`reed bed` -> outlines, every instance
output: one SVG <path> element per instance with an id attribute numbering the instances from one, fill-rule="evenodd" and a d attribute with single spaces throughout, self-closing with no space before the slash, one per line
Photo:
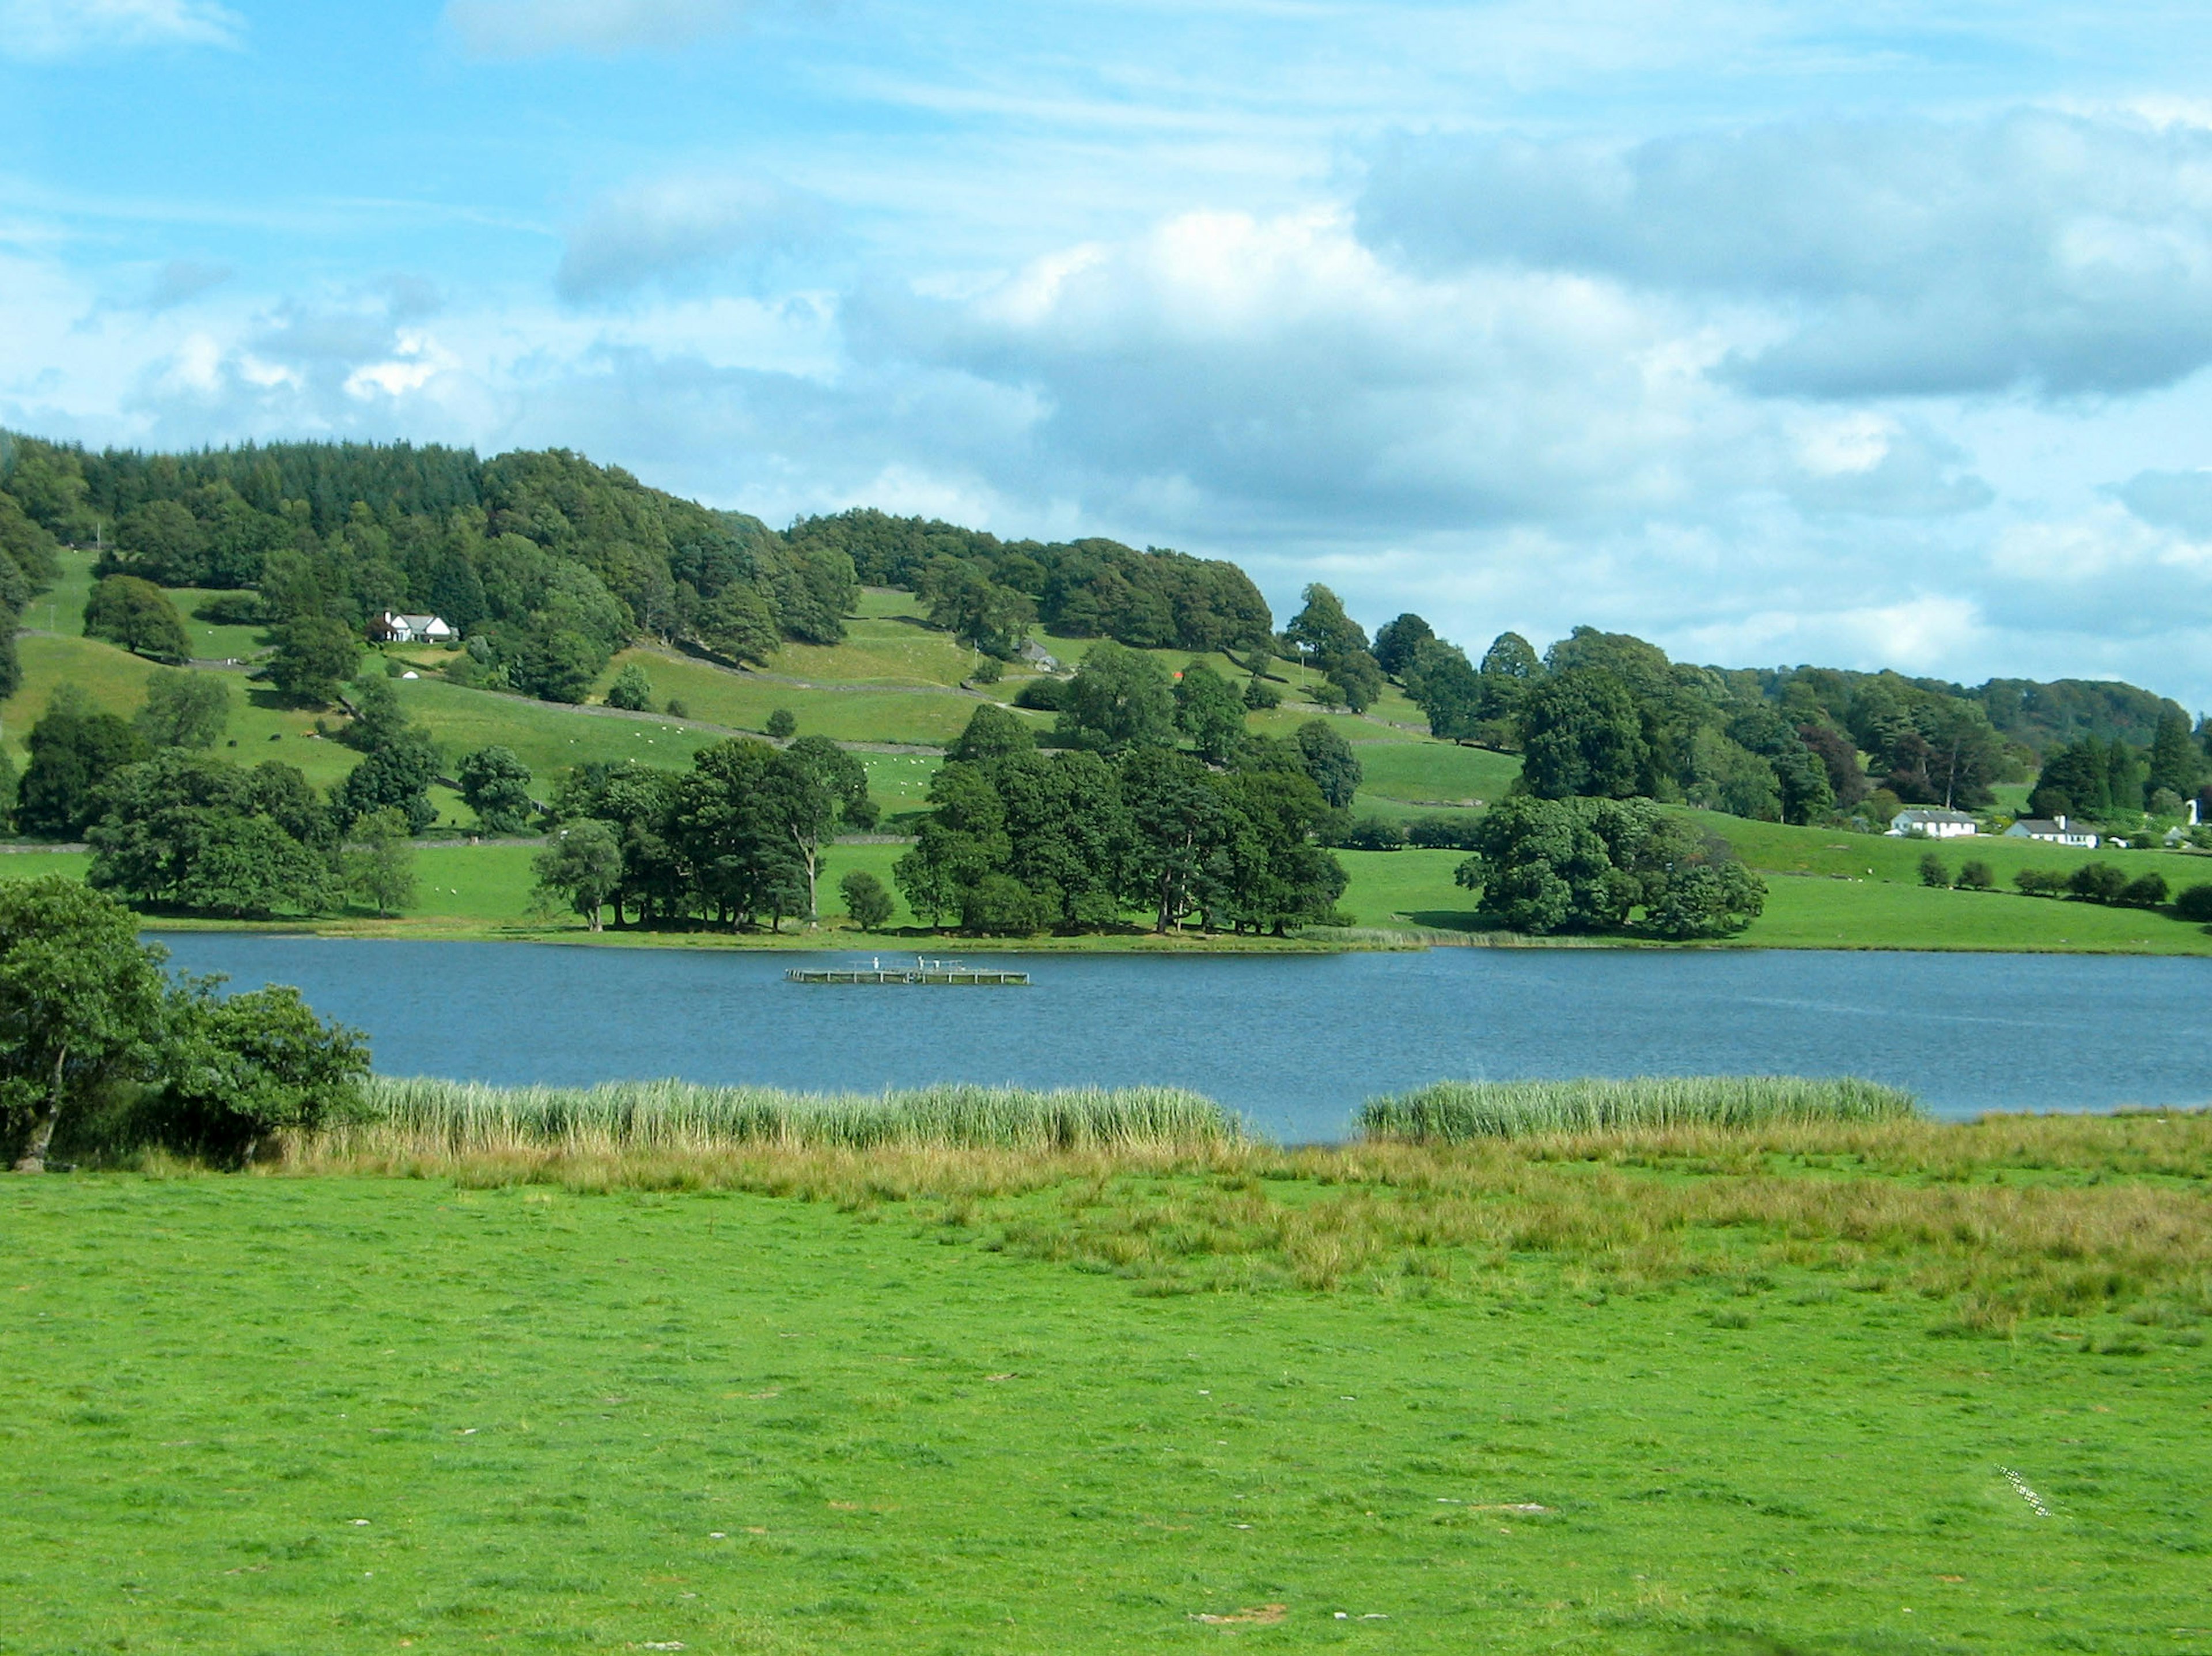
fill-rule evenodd
<path id="1" fill-rule="evenodd" d="M 1357 1125 L 1366 1138 L 1453 1144 L 1487 1139 L 1700 1127 L 1746 1128 L 1786 1123 L 1886 1123 L 1914 1119 L 1922 1112 L 1912 1094 L 1855 1077 L 1693 1076 L 1499 1081 L 1449 1081 L 1368 1100 L 1357 1113 Z"/>
<path id="2" fill-rule="evenodd" d="M 556 1150 L 568 1155 L 696 1154 L 746 1146 L 865 1150 L 892 1147 L 1035 1151 L 1183 1151 L 1239 1143 L 1243 1131 L 1233 1115 L 1201 1094 L 1169 1087 L 1051 1090 L 950 1085 L 869 1094 L 795 1093 L 765 1087 L 712 1087 L 672 1080 L 605 1084 L 587 1088 L 501 1087 L 439 1079 L 375 1077 L 368 1086 L 363 1119 L 334 1130 L 329 1149 L 337 1154 L 483 1155 Z"/>

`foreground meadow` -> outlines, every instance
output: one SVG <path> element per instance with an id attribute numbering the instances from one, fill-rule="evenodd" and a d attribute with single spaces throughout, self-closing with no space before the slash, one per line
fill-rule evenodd
<path id="1" fill-rule="evenodd" d="M 610 1136 L 459 1144 L 416 1127 L 294 1144 L 283 1168 L 246 1176 L 168 1169 L 15 1180 L 0 1187 L 10 1274 L 0 1299 L 0 1651 L 1147 1651 L 1223 1647 L 1632 1652 L 2205 1649 L 2212 1466 L 2200 1321 L 2212 1290 L 2212 1120 L 2153 1115 L 2102 1121 L 1798 1123 L 1292 1152 L 1231 1141 L 1132 1152 L 626 1143 Z"/>

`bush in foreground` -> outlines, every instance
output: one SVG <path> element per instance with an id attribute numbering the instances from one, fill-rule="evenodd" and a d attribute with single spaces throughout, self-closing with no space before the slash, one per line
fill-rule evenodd
<path id="1" fill-rule="evenodd" d="M 1357 1126 L 1369 1138 L 1451 1142 L 1540 1134 L 1685 1126 L 1743 1127 L 1784 1122 L 1881 1122 L 1909 1119 L 1920 1114 L 1917 1100 L 1907 1093 L 1855 1077 L 1707 1076 L 1505 1081 L 1442 1081 L 1405 1093 L 1370 1099 L 1358 1111 Z"/>

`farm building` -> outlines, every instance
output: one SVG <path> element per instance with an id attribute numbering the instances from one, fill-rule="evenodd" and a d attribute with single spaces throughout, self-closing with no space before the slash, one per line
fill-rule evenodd
<path id="1" fill-rule="evenodd" d="M 433 615 L 406 615 L 386 612 L 369 623 L 367 631 L 373 641 L 403 642 L 450 642 L 459 636 L 454 629 L 441 618 Z"/>
<path id="2" fill-rule="evenodd" d="M 2068 817 L 2063 814 L 2052 819 L 2021 819 L 2005 831 L 2005 837 L 2020 837 L 2085 849 L 2094 849 L 2101 843 L 2100 835 L 2078 825 L 2069 825 Z"/>
<path id="3" fill-rule="evenodd" d="M 1914 807 L 1899 812 L 1893 819 L 1887 832 L 1892 836 L 1946 838 L 1976 835 L 1978 831 L 1978 819 L 1967 813 L 1948 809 Z"/>

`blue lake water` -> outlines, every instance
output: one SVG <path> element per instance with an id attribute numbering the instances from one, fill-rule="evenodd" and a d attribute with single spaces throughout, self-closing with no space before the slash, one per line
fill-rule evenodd
<path id="1" fill-rule="evenodd" d="M 228 973 L 237 988 L 294 983 L 318 1010 L 367 1031 L 380 1071 L 513 1082 L 576 1083 L 673 1075 L 703 1082 L 863 1091 L 951 1080 L 1045 1086 L 1168 1083 L 1204 1091 L 1286 1142 L 1338 1138 L 1362 1099 L 1441 1078 L 1765 1072 L 1860 1075 L 1916 1090 L 1938 1114 L 1965 1117 L 1987 1109 L 2094 1110 L 2212 1099 L 2212 960 L 1972 954 L 1464 949 L 1296 957 L 977 956 L 1034 974 L 1030 988 L 808 986 L 783 981 L 787 965 L 866 964 L 871 956 L 179 934 L 161 937 L 179 969 Z"/>

